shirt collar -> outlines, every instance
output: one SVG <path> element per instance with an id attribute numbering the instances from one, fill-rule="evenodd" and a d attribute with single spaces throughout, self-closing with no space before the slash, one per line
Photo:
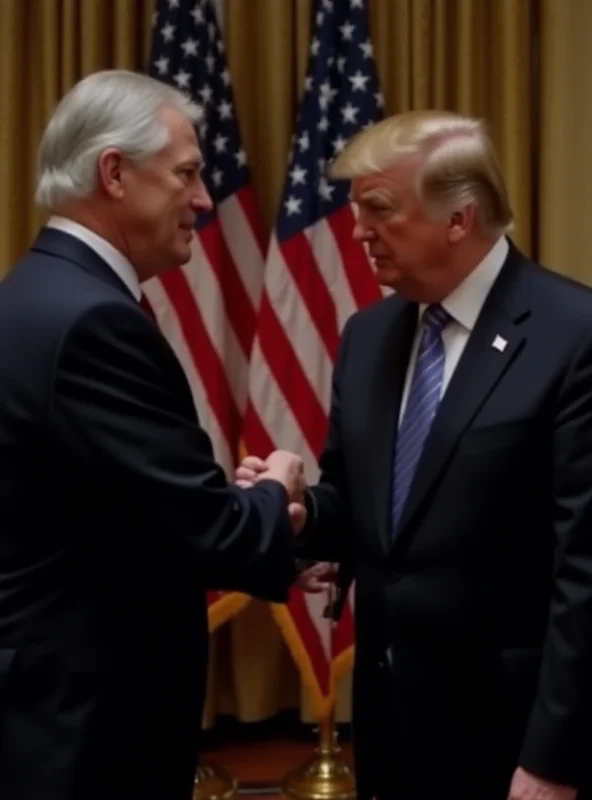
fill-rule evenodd
<path id="1" fill-rule="evenodd" d="M 141 297 L 141 287 L 135 269 L 129 260 L 109 242 L 94 232 L 82 225 L 72 220 L 58 216 L 52 216 L 48 222 L 47 227 L 55 228 L 76 237 L 96 252 L 120 278 L 139 303 Z"/>
<path id="2" fill-rule="evenodd" d="M 509 251 L 509 246 L 506 236 L 501 236 L 484 258 L 470 274 L 442 301 L 441 305 L 451 316 L 454 320 L 470 331 L 473 329 L 486 298 L 498 275 L 505 261 Z M 420 304 L 420 315 L 425 310 L 426 304 Z"/>

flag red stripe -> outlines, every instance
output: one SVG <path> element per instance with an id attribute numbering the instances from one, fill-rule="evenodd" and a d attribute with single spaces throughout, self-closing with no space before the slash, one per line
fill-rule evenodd
<path id="1" fill-rule="evenodd" d="M 231 448 L 235 447 L 240 434 L 241 416 L 232 394 L 226 375 L 224 366 L 216 350 L 213 346 L 203 322 L 201 311 L 189 286 L 184 272 L 180 269 L 174 269 L 163 274 L 160 278 L 162 284 L 177 314 L 185 340 L 204 385 L 208 401 Z"/>
<path id="2" fill-rule="evenodd" d="M 245 411 L 244 420 L 244 434 L 243 441 L 248 454 L 255 455 L 265 458 L 271 452 L 277 448 L 263 425 L 257 412 L 250 401 Z"/>
<path id="3" fill-rule="evenodd" d="M 330 665 L 317 628 L 313 621 L 303 593 L 300 589 L 292 589 L 288 603 L 291 615 L 302 639 L 306 644 L 307 654 L 310 660 L 321 691 L 325 696 L 329 693 L 330 681 Z M 332 623 L 328 620 L 322 620 L 328 626 Z"/>
<path id="4" fill-rule="evenodd" d="M 314 454 L 320 454 L 327 432 L 327 417 L 301 366 L 286 332 L 280 323 L 266 293 L 264 293 L 259 317 L 261 328 L 265 333 L 259 343 L 261 350 L 278 385 L 281 392 L 287 400 L 306 441 Z"/>
<path id="5" fill-rule="evenodd" d="M 198 238 L 204 250 L 207 259 L 218 280 L 228 321 L 234 330 L 245 356 L 249 357 L 253 336 L 256 326 L 256 312 L 242 282 L 241 276 L 227 247 L 221 232 L 219 220 L 215 218 L 210 224 L 201 229 L 198 234 Z"/>
<path id="6" fill-rule="evenodd" d="M 351 646 L 353 642 L 354 628 L 354 623 L 352 611 L 349 601 L 344 604 L 342 616 L 337 624 L 334 628 L 332 634 L 333 657 L 335 658 L 337 655 Z"/>
<path id="7" fill-rule="evenodd" d="M 257 207 L 256 196 L 250 184 L 243 187 L 236 192 L 234 196 L 239 202 L 260 251 L 262 259 L 265 248 L 264 233 Z"/>
<path id="8" fill-rule="evenodd" d="M 319 334 L 323 341 L 331 358 L 335 359 L 338 350 L 339 336 L 335 304 L 328 287 L 322 276 L 322 272 L 316 260 L 309 241 L 304 235 L 299 234 L 283 242 L 279 245 L 286 264 L 297 286 L 303 301 Z"/>

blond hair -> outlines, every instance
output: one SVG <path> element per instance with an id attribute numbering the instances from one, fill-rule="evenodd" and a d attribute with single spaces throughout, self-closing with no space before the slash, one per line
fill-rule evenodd
<path id="1" fill-rule="evenodd" d="M 330 166 L 329 173 L 333 179 L 352 179 L 387 170 L 406 157 L 418 156 L 420 160 L 416 176 L 416 189 L 420 200 L 430 215 L 449 213 L 471 204 L 476 207 L 479 224 L 487 232 L 503 233 L 512 228 L 513 215 L 496 153 L 482 121 L 450 112 L 449 111 L 412 111 L 389 117 L 353 137 Z"/>

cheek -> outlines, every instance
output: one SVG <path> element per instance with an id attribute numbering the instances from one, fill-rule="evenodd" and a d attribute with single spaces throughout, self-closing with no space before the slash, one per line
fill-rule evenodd
<path id="1" fill-rule="evenodd" d="M 178 216 L 186 211 L 188 207 L 191 207 L 194 193 L 190 188 L 186 187 L 178 188 L 169 193 L 169 206 L 171 214 L 175 214 Z"/>
<path id="2" fill-rule="evenodd" d="M 395 221 L 390 221 L 388 224 L 384 223 L 376 227 L 377 235 L 386 246 L 397 247 L 404 243 L 406 238 L 406 226 L 402 223 Z"/>

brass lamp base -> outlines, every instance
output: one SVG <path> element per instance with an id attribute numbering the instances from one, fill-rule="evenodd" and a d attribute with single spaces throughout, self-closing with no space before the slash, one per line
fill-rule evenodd
<path id="1" fill-rule="evenodd" d="M 301 767 L 288 773 L 282 783 L 282 791 L 286 796 L 295 800 L 355 800 L 356 796 L 355 779 L 353 772 L 341 755 L 342 751 L 337 742 L 337 734 L 327 722 L 321 728 L 321 740 L 319 745 L 315 750 L 315 755 Z"/>
<path id="2" fill-rule="evenodd" d="M 211 764 L 203 764 L 198 767 L 196 774 L 194 785 L 193 800 L 232 800 L 236 797 L 238 789 L 238 781 L 222 768 L 217 765 Z"/>

